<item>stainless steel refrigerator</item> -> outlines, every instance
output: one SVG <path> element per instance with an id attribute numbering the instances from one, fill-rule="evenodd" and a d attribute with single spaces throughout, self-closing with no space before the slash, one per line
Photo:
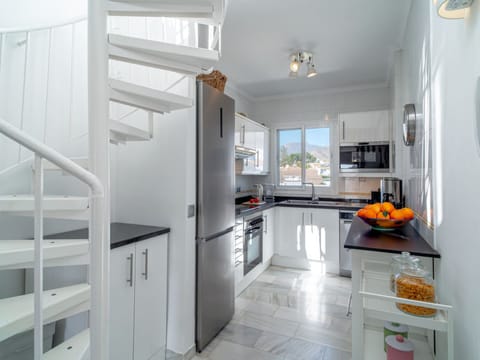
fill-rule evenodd
<path id="1" fill-rule="evenodd" d="M 202 351 L 208 344 L 232 318 L 234 313 L 234 266 L 232 253 L 233 231 L 235 221 L 234 198 L 234 100 L 212 87 L 201 82 L 197 82 L 197 221 L 196 245 L 197 257 L 196 310 L 196 345 L 198 351 Z"/>

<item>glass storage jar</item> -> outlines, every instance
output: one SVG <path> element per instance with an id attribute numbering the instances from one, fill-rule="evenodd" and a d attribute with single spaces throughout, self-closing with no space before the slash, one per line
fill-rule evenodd
<path id="1" fill-rule="evenodd" d="M 403 268 L 400 274 L 396 278 L 396 296 L 402 298 L 434 303 L 435 301 L 435 289 L 434 282 L 428 271 L 426 270 L 417 263 L 413 263 Z M 418 316 L 423 316 L 427 317 L 435 315 L 437 311 L 436 309 L 414 305 L 399 303 L 397 303 L 397 307 L 402 311 L 406 313 Z"/>
<path id="2" fill-rule="evenodd" d="M 399 255 L 394 255 L 390 264 L 390 290 L 394 293 L 396 292 L 395 287 L 395 279 L 400 273 L 403 267 L 405 267 L 413 263 L 417 263 L 421 260 L 418 257 L 411 256 L 409 252 L 403 252 Z"/>

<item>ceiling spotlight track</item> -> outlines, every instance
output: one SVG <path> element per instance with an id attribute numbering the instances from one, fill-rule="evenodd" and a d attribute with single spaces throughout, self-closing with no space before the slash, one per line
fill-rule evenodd
<path id="1" fill-rule="evenodd" d="M 290 70 L 289 77 L 293 78 L 297 78 L 300 69 L 302 64 L 307 64 L 307 77 L 309 78 L 313 77 L 317 75 L 313 61 L 313 53 L 306 51 L 298 51 L 290 54 Z"/>

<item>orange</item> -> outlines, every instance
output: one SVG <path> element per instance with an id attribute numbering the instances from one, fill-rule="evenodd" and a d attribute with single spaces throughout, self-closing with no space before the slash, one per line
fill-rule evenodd
<path id="1" fill-rule="evenodd" d="M 366 209 L 364 213 L 364 217 L 366 218 L 375 219 L 376 217 L 376 213 L 373 209 L 369 208 L 371 209 Z"/>
<path id="2" fill-rule="evenodd" d="M 376 213 L 376 218 L 379 219 L 390 219 L 390 216 L 388 212 L 385 211 L 381 212 L 383 211 Z"/>
<path id="3" fill-rule="evenodd" d="M 401 210 L 394 210 L 390 213 L 390 217 L 391 219 L 400 220 L 404 220 L 405 216 L 403 211 Z"/>
<path id="4" fill-rule="evenodd" d="M 395 210 L 395 208 L 393 204 L 389 202 L 383 202 L 381 205 L 381 211 L 382 211 L 390 213 Z"/>
<path id="5" fill-rule="evenodd" d="M 403 214 L 405 219 L 410 220 L 414 218 L 414 214 L 413 210 L 407 207 L 404 208 L 400 210 L 404 213 Z"/>
<path id="6" fill-rule="evenodd" d="M 363 208 L 359 210 L 358 210 L 356 215 L 360 217 L 365 218 L 366 216 L 365 217 L 365 213 L 367 210 Z"/>
<path id="7" fill-rule="evenodd" d="M 381 211 L 381 205 L 380 203 L 376 203 L 374 204 L 368 205 L 364 208 L 368 208 L 367 207 L 375 212 L 375 214 Z"/>

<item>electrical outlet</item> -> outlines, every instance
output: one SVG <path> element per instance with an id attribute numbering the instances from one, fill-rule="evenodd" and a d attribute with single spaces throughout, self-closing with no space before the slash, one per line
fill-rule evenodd
<path id="1" fill-rule="evenodd" d="M 194 217 L 195 215 L 195 206 L 194 204 L 190 204 L 189 206 L 188 204 L 187 211 L 187 217 L 190 218 Z"/>

